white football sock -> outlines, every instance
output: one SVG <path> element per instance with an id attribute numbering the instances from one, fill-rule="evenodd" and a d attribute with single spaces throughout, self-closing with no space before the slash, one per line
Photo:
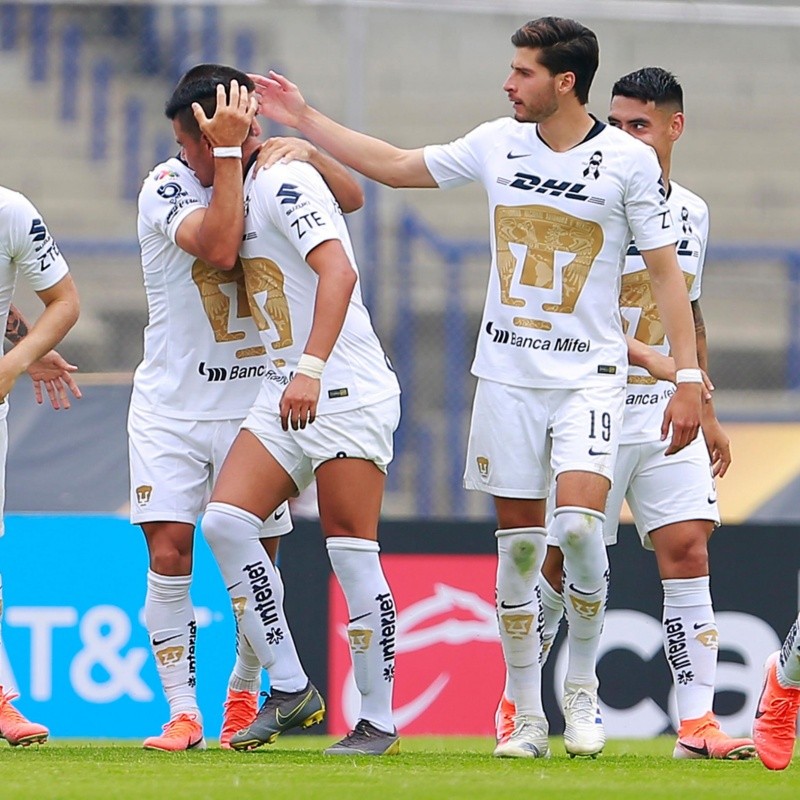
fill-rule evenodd
<path id="1" fill-rule="evenodd" d="M 496 586 L 496 602 L 499 631 L 507 672 L 507 681 L 510 697 L 515 702 L 518 715 L 544 717 L 541 694 L 541 630 L 543 622 L 538 584 L 539 572 L 545 556 L 546 532 L 542 527 L 500 529 L 496 531 L 498 558 Z"/>
<path id="2" fill-rule="evenodd" d="M 567 684 L 597 687 L 596 664 L 605 613 L 608 584 L 608 560 L 603 535 L 604 513 L 591 509 L 564 505 L 554 511 L 551 531 L 563 553 L 563 602 L 568 624 L 567 640 L 568 646 Z"/>
<path id="3" fill-rule="evenodd" d="M 786 688 L 800 688 L 800 616 L 795 621 L 784 642 L 781 651 L 777 667 L 778 682 Z"/>
<path id="4" fill-rule="evenodd" d="M 326 546 L 333 570 L 345 596 L 349 614 L 348 635 L 355 682 L 361 696 L 361 707 L 359 718 L 367 720 L 384 732 L 395 732 L 392 710 L 392 702 L 396 648 L 396 631 L 397 615 L 395 602 L 381 567 L 378 542 L 352 537 L 327 537 Z"/>
<path id="5" fill-rule="evenodd" d="M 203 533 L 217 561 L 233 605 L 239 616 L 239 624 L 263 667 L 268 669 L 272 688 L 285 692 L 297 692 L 303 690 L 309 681 L 301 665 L 284 612 L 282 583 L 259 540 L 262 522 L 258 517 L 240 508 L 224 503 L 213 502 L 208 504 L 201 523 Z"/>
<path id="6" fill-rule="evenodd" d="M 181 713 L 199 714 L 196 696 L 196 661 L 195 657 L 196 623 L 189 591 L 192 576 L 164 576 L 148 570 L 144 617 L 157 670 L 169 706 L 172 720 Z"/>
<path id="7" fill-rule="evenodd" d="M 541 593 L 544 624 L 542 639 L 542 653 L 541 660 L 543 667 L 550 654 L 553 643 L 558 633 L 561 620 L 564 615 L 564 604 L 562 595 L 554 589 L 542 574 L 539 581 Z"/>
<path id="8" fill-rule="evenodd" d="M 259 691 L 261 684 L 261 664 L 258 657 L 241 631 L 237 620 L 236 631 L 236 661 L 230 676 L 228 686 L 235 691 L 246 691 L 254 693 Z"/>
<path id="9" fill-rule="evenodd" d="M 712 710 L 718 649 L 718 635 L 712 604 L 708 575 L 689 579 L 668 579 L 662 580 L 664 594 L 663 625 L 664 650 L 672 674 L 679 720 L 699 719 Z"/>

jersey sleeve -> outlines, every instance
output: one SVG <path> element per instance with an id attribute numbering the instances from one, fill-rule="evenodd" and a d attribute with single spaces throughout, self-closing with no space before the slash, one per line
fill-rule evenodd
<path id="1" fill-rule="evenodd" d="M 696 223 L 698 236 L 700 240 L 700 253 L 698 258 L 697 271 L 689 295 L 691 301 L 696 301 L 700 299 L 702 288 L 702 280 L 705 263 L 709 233 L 709 213 L 707 204 L 702 202 L 701 212 Z"/>
<path id="2" fill-rule="evenodd" d="M 481 179 L 487 148 L 492 145 L 495 138 L 491 134 L 493 123 L 484 123 L 463 136 L 447 144 L 426 146 L 423 151 L 426 167 L 441 189 L 455 188 Z"/>
<path id="3" fill-rule="evenodd" d="M 257 198 L 267 217 L 284 235 L 305 261 L 309 252 L 323 242 L 341 238 L 334 219 L 338 207 L 329 189 L 316 169 L 302 162 L 292 162 L 288 164 L 277 164 L 268 170 L 260 172 L 254 183 Z"/>
<path id="4" fill-rule="evenodd" d="M 43 291 L 52 287 L 66 276 L 69 270 L 66 262 L 60 252 L 41 215 L 32 203 L 20 194 L 16 194 L 14 200 L 9 209 L 9 237 L 11 245 L 10 254 L 17 270 L 23 274 L 35 291 Z"/>
<path id="5" fill-rule="evenodd" d="M 666 200 L 666 192 L 663 183 L 661 169 L 654 151 L 647 146 L 636 148 L 633 164 L 626 187 L 624 199 L 626 216 L 638 249 L 644 251 L 675 244 L 677 237 Z"/>
<path id="6" fill-rule="evenodd" d="M 144 182 L 139 198 L 139 210 L 140 218 L 145 224 L 169 238 L 175 244 L 177 232 L 181 224 L 187 216 L 196 210 L 207 207 L 207 192 L 192 175 L 179 173 L 165 166 L 153 171 Z"/>

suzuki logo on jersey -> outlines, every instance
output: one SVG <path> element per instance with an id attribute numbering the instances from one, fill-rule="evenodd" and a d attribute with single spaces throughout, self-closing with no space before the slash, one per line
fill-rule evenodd
<path id="1" fill-rule="evenodd" d="M 34 242 L 43 242 L 47 237 L 47 229 L 40 218 L 35 218 L 32 222 L 31 228 L 29 234 L 32 238 Z"/>
<path id="2" fill-rule="evenodd" d="M 570 181 L 562 181 L 552 178 L 544 179 L 536 175 L 517 172 L 514 181 L 503 177 L 496 178 L 499 184 L 527 191 L 534 191 L 540 194 L 545 194 L 556 197 L 564 197 L 568 199 L 584 202 L 588 202 L 605 206 L 606 200 L 601 197 L 591 196 L 583 193 L 586 187 L 584 183 L 574 183 Z"/>
<path id="3" fill-rule="evenodd" d="M 281 198 L 281 204 L 283 205 L 287 204 L 292 205 L 296 204 L 301 197 L 301 193 L 297 191 L 297 186 L 293 184 L 284 183 L 277 192 L 276 197 Z"/>

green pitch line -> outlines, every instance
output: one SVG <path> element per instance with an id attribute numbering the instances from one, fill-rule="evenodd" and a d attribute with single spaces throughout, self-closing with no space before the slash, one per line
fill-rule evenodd
<path id="1" fill-rule="evenodd" d="M 5 800 L 193 800 L 333 800 L 404 799 L 469 800 L 473 798 L 537 800 L 544 798 L 571 798 L 629 800 L 672 798 L 683 800 L 750 800 L 761 798 L 796 800 L 800 795 L 800 758 L 782 773 L 769 772 L 758 762 L 674 761 L 670 756 L 675 739 L 665 737 L 646 741 L 612 741 L 598 760 L 568 759 L 558 738 L 550 740 L 554 755 L 547 761 L 500 760 L 491 758 L 492 740 L 477 738 L 405 737 L 401 756 L 384 758 L 337 758 L 321 756 L 321 750 L 333 740 L 329 737 L 283 737 L 274 745 L 249 753 L 226 752 L 212 746 L 208 751 L 171 754 L 142 751 L 139 741 L 98 742 L 54 741 L 38 749 L 0 747 L 0 799 Z"/>

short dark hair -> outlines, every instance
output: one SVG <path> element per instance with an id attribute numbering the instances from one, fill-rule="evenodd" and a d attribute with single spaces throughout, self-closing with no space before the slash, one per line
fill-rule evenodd
<path id="1" fill-rule="evenodd" d="M 623 76 L 614 83 L 612 90 L 612 96 L 622 96 L 647 102 L 652 101 L 657 106 L 671 105 L 683 112 L 683 90 L 678 80 L 671 72 L 659 67 L 646 67 Z"/>
<path id="2" fill-rule="evenodd" d="M 589 91 L 599 63 L 599 46 L 595 33 L 575 20 L 556 17 L 544 17 L 528 22 L 516 31 L 511 38 L 513 46 L 540 49 L 539 62 L 553 75 L 571 71 L 575 76 L 575 93 L 580 103 L 585 105 L 588 101 Z"/>
<path id="3" fill-rule="evenodd" d="M 178 119 L 182 129 L 195 138 L 200 138 L 201 132 L 192 110 L 192 103 L 199 103 L 208 117 L 212 117 L 216 110 L 217 87 L 220 83 L 225 86 L 226 94 L 229 100 L 231 80 L 235 80 L 241 85 L 246 86 L 249 91 L 255 91 L 255 84 L 246 74 L 234 68 L 217 64 L 201 64 L 192 68 L 181 78 L 165 106 L 165 115 L 172 120 Z"/>

